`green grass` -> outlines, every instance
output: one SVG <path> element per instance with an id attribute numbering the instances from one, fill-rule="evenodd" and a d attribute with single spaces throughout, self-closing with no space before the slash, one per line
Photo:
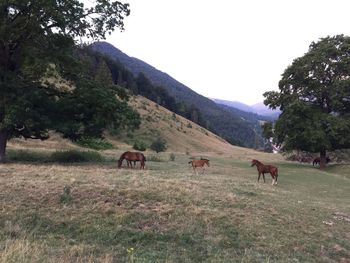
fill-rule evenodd
<path id="1" fill-rule="evenodd" d="M 211 166 L 197 176 L 188 164 L 188 156 L 177 154 L 175 161 L 168 161 L 169 152 L 164 154 L 162 162 L 146 161 L 146 170 L 118 169 L 111 163 L 89 164 L 69 167 L 57 164 L 11 164 L 0 165 L 0 202 L 2 206 L 0 216 L 0 262 L 342 262 L 350 257 L 349 221 L 336 219 L 335 214 L 340 212 L 350 215 L 350 182 L 347 169 L 342 166 L 333 166 L 321 171 L 311 166 L 284 162 L 274 162 L 279 168 L 278 186 L 270 186 L 271 177 L 266 176 L 267 183 L 257 183 L 257 172 L 255 167 L 250 167 L 248 162 L 225 157 L 210 157 Z"/>

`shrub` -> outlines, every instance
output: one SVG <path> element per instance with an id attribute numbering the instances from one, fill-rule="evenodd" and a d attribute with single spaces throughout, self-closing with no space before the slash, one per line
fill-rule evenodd
<path id="1" fill-rule="evenodd" d="M 87 162 L 98 162 L 103 161 L 103 157 L 97 152 L 89 151 L 84 151 L 71 150 L 67 151 L 60 151 L 54 152 L 51 156 L 51 160 L 54 162 L 66 163 Z"/>
<path id="2" fill-rule="evenodd" d="M 104 139 L 84 137 L 76 141 L 76 144 L 80 146 L 97 150 L 101 150 L 112 149 L 115 147 L 113 145 Z"/>
<path id="3" fill-rule="evenodd" d="M 64 163 L 87 162 L 100 162 L 105 160 L 98 152 L 92 151 L 79 151 L 75 150 L 61 151 L 57 151 L 50 154 L 42 152 L 29 151 L 25 150 L 9 150 L 7 153 L 7 158 L 9 161 L 22 162 L 37 162 L 44 163 L 55 162 Z"/>
<path id="4" fill-rule="evenodd" d="M 50 160 L 50 156 L 46 153 L 37 152 L 25 150 L 8 150 L 7 153 L 7 159 L 8 161 L 23 162 L 49 162 Z"/>
<path id="5" fill-rule="evenodd" d="M 169 158 L 170 161 L 175 161 L 175 154 L 174 153 L 170 153 Z"/>
<path id="6" fill-rule="evenodd" d="M 151 144 L 150 148 L 158 153 L 158 152 L 162 152 L 166 150 L 167 146 L 166 145 L 166 141 L 163 139 L 159 137 Z"/>
<path id="7" fill-rule="evenodd" d="M 72 199 L 71 192 L 71 188 L 70 186 L 66 186 L 63 188 L 63 192 L 60 197 L 60 203 L 67 204 L 71 203 Z"/>
<path id="8" fill-rule="evenodd" d="M 147 161 L 156 162 L 163 162 L 163 161 L 159 156 L 153 155 L 149 155 L 151 156 L 147 156 Z"/>
<path id="9" fill-rule="evenodd" d="M 147 145 L 142 141 L 136 141 L 133 146 L 133 149 L 140 151 L 145 151 L 147 149 Z"/>

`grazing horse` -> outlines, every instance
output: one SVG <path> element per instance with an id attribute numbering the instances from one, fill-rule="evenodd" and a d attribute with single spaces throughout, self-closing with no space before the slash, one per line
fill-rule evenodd
<path id="1" fill-rule="evenodd" d="M 273 185 L 277 184 L 278 170 L 278 168 L 272 165 L 265 165 L 257 160 L 253 159 L 251 163 L 251 167 L 252 166 L 256 165 L 258 172 L 258 183 L 261 175 L 262 173 L 264 182 L 265 184 L 265 173 L 270 173 L 272 177 L 272 185 Z"/>
<path id="2" fill-rule="evenodd" d="M 146 159 L 144 155 L 142 153 L 138 152 L 134 152 L 126 151 L 128 152 L 124 152 L 120 157 L 118 161 L 118 168 L 120 168 L 124 159 L 127 161 L 127 166 L 132 168 L 132 160 L 134 163 L 134 168 L 136 165 L 136 161 L 140 161 L 140 169 L 144 169 Z"/>
<path id="3" fill-rule="evenodd" d="M 197 167 L 201 167 L 203 168 L 202 173 L 203 174 L 205 169 L 204 167 L 205 163 L 208 167 L 210 166 L 209 161 L 208 159 L 202 159 L 202 158 L 199 160 L 193 160 L 188 163 L 191 164 L 193 168 L 193 169 L 197 175 L 197 171 L 196 169 Z"/>
<path id="4" fill-rule="evenodd" d="M 321 161 L 320 157 L 316 157 L 313 161 L 313 166 L 315 166 L 315 164 L 319 164 L 319 166 Z M 326 160 L 327 165 L 330 161 L 330 159 L 327 155 Z"/>

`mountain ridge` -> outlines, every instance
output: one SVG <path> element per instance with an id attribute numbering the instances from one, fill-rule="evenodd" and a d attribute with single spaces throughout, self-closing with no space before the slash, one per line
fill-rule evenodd
<path id="1" fill-rule="evenodd" d="M 141 60 L 127 55 L 112 45 L 106 42 L 95 42 L 90 46 L 93 50 L 118 61 L 127 69 L 130 70 L 135 77 L 142 73 L 150 80 L 153 85 L 165 88 L 169 94 L 175 98 L 179 102 L 183 102 L 190 106 L 193 105 L 199 109 L 203 117 L 208 124 L 206 127 L 208 127 L 218 135 L 231 143 L 247 147 L 253 147 L 257 144 L 254 139 L 256 137 L 255 126 L 248 122 L 244 121 L 241 117 L 234 114 L 229 110 L 219 105 L 210 99 L 195 92 L 166 73 L 161 71 Z"/>
<path id="2" fill-rule="evenodd" d="M 270 109 L 266 106 L 265 106 L 263 102 L 256 103 L 252 105 L 250 105 L 237 101 L 232 101 L 214 98 L 211 98 L 213 101 L 219 104 L 225 105 L 229 107 L 235 108 L 243 111 L 255 113 L 261 116 L 272 118 L 273 120 L 277 119 L 280 113 L 280 111 L 278 110 L 274 110 Z"/>

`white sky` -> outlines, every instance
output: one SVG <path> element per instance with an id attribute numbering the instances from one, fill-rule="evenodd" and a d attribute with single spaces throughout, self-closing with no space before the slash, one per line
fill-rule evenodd
<path id="1" fill-rule="evenodd" d="M 125 32 L 116 31 L 106 40 L 130 56 L 138 58 L 168 74 L 198 93 L 210 97 L 243 102 L 250 105 L 263 101 L 262 93 L 271 90 L 278 90 L 278 82 L 285 68 L 292 63 L 293 59 L 302 56 L 308 49 L 310 43 L 328 35 L 344 34 L 350 35 L 350 1 L 342 0 L 211 0 L 120 0 L 130 4 L 131 14 L 125 20 Z"/>

